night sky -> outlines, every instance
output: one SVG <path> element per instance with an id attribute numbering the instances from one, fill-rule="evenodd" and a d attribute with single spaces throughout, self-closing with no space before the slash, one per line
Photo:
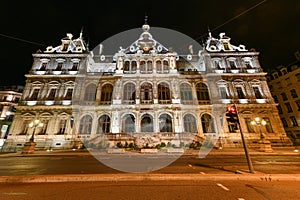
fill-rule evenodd
<path id="1" fill-rule="evenodd" d="M 60 41 L 67 33 L 71 33 L 77 38 L 83 26 L 83 36 L 88 43 L 90 51 L 104 40 L 123 31 L 141 27 L 144 23 L 145 13 L 148 17 L 148 25 L 155 27 L 162 27 L 178 31 L 194 39 L 200 43 L 207 37 L 207 30 L 210 29 L 214 37 L 218 38 L 220 32 L 225 32 L 227 36 L 231 37 L 231 43 L 235 45 L 243 44 L 248 49 L 254 48 L 260 52 L 260 62 L 265 71 L 280 65 L 287 65 L 295 61 L 294 52 L 300 49 L 300 0 L 228 0 L 224 1 L 218 0 L 201 1 L 203 0 L 185 1 L 181 0 L 165 1 L 150 0 L 146 1 L 136 0 L 124 1 L 83 1 L 79 3 L 75 1 L 54 0 L 24 1 L 18 2 L 3 0 L 0 7 L 0 18 L 1 68 L 0 85 L 25 85 L 25 75 L 30 70 L 32 63 L 32 54 L 39 49 L 44 51 L 47 46 L 60 46 Z"/>

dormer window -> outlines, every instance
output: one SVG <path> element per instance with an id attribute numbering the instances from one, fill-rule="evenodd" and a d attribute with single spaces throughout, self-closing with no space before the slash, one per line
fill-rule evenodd
<path id="1" fill-rule="evenodd" d="M 230 47 L 229 43 L 225 42 L 223 42 L 224 50 L 229 51 L 227 50 L 231 50 Z"/>
<path id="2" fill-rule="evenodd" d="M 41 71 L 45 71 L 48 63 L 44 62 L 42 62 L 41 65 L 42 66 L 38 69 Z"/>
<path id="3" fill-rule="evenodd" d="M 78 66 L 79 64 L 80 63 L 77 62 L 73 63 L 71 71 L 77 71 L 78 70 Z"/>
<path id="4" fill-rule="evenodd" d="M 65 43 L 63 43 L 62 46 L 61 51 L 67 51 L 68 49 L 69 44 Z"/>
<path id="5" fill-rule="evenodd" d="M 272 74 L 273 78 L 275 79 L 279 77 L 277 72 L 276 72 Z"/>
<path id="6" fill-rule="evenodd" d="M 57 65 L 56 69 L 54 70 L 58 71 L 61 71 L 63 66 L 63 63 L 61 62 L 60 61 Z"/>
<path id="7" fill-rule="evenodd" d="M 287 69 L 285 68 L 281 70 L 282 75 L 283 75 L 287 74 Z"/>

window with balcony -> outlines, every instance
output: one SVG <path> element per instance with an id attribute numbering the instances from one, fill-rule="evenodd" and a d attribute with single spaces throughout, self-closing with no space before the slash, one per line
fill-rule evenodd
<path id="1" fill-rule="evenodd" d="M 82 117 L 80 121 L 79 130 L 79 134 L 91 134 L 92 126 L 92 117 L 88 115 L 86 115 Z"/>
<path id="2" fill-rule="evenodd" d="M 140 92 L 141 104 L 151 104 L 153 101 L 153 96 L 152 85 L 149 83 L 144 83 L 141 85 Z"/>
<path id="3" fill-rule="evenodd" d="M 39 92 L 40 94 L 40 89 L 39 88 L 35 88 L 32 93 L 30 99 L 31 100 L 37 100 L 38 98 Z"/>
<path id="4" fill-rule="evenodd" d="M 260 89 L 258 86 L 253 86 L 253 88 L 254 94 L 256 99 L 263 99 Z"/>
<path id="5" fill-rule="evenodd" d="M 110 131 L 110 121 L 111 121 L 109 116 L 107 115 L 102 115 L 98 120 L 98 125 L 97 132 L 98 134 L 102 134 L 109 133 Z"/>
<path id="6" fill-rule="evenodd" d="M 96 97 L 96 86 L 95 84 L 91 84 L 87 86 L 85 91 L 84 100 L 90 102 L 91 102 L 95 101 Z"/>
<path id="7" fill-rule="evenodd" d="M 206 84 L 202 83 L 197 83 L 196 86 L 196 92 L 197 96 L 198 104 L 209 104 L 210 102 L 210 100 L 208 88 Z"/>
<path id="8" fill-rule="evenodd" d="M 192 89 L 190 85 L 186 83 L 182 83 L 180 86 L 180 90 L 181 102 L 184 104 L 193 104 L 193 100 Z"/>
<path id="9" fill-rule="evenodd" d="M 245 95 L 241 86 L 237 86 L 236 89 L 238 95 L 238 99 L 245 99 Z"/>
<path id="10" fill-rule="evenodd" d="M 136 96 L 136 89 L 134 84 L 132 83 L 128 83 L 124 85 L 123 96 L 123 103 L 126 104 L 135 104 Z"/>
<path id="11" fill-rule="evenodd" d="M 111 104 L 113 90 L 113 86 L 110 84 L 106 84 L 102 86 L 101 93 L 100 104 Z"/>
<path id="12" fill-rule="evenodd" d="M 171 103 L 171 91 L 168 84 L 166 83 L 160 83 L 158 86 L 158 102 L 161 104 L 167 104 Z"/>

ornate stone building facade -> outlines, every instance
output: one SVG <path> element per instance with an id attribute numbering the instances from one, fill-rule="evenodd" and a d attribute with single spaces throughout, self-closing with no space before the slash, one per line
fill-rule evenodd
<path id="1" fill-rule="evenodd" d="M 49 46 L 45 51 L 39 51 L 33 54 L 33 63 L 31 71 L 26 75 L 27 79 L 22 98 L 18 106 L 14 121 L 6 144 L 22 146 L 34 132 L 38 148 L 72 148 L 76 141 L 94 140 L 105 137 L 111 146 L 115 145 L 119 142 L 139 142 L 142 137 L 145 141 L 143 145 L 153 145 L 163 142 L 172 142 L 175 146 L 186 145 L 193 142 L 202 142 L 208 137 L 217 139 L 219 145 L 230 146 L 242 146 L 240 132 L 244 134 L 248 145 L 255 146 L 261 137 L 261 131 L 275 145 L 291 145 L 290 141 L 286 136 L 274 102 L 266 81 L 266 73 L 263 72 L 258 60 L 258 52 L 247 50 L 244 45 L 234 46 L 225 34 L 221 33 L 219 38 L 215 38 L 209 35 L 202 49 L 195 53 L 191 46 L 188 54 L 178 54 L 175 49 L 167 48 L 152 37 L 149 24 L 144 24 L 140 36 L 131 45 L 124 49 L 120 47 L 115 54 L 109 55 L 103 54 L 101 44 L 97 51 L 89 51 L 81 35 L 78 39 L 73 39 L 71 33 L 61 40 L 61 45 L 54 48 Z M 227 120 L 225 114 L 228 106 L 234 104 L 237 108 L 241 126 Z M 266 120 L 266 125 L 258 127 L 250 123 L 256 116 Z M 34 118 L 43 121 L 44 126 L 32 129 L 28 125 Z"/>

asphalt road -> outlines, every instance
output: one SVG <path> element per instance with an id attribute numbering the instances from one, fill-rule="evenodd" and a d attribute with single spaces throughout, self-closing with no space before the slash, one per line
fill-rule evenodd
<path id="1" fill-rule="evenodd" d="M 64 155 L 47 156 L 45 155 L 25 156 L 0 156 L 0 176 L 40 175 L 55 174 L 99 174 L 126 173 L 128 172 L 121 171 L 104 164 L 91 155 L 86 154 L 70 155 Z M 177 160 L 164 167 L 148 172 L 151 173 L 176 174 L 188 173 L 205 174 L 234 174 L 237 172 L 241 172 L 248 173 L 248 166 L 244 155 L 209 155 L 204 158 L 199 158 L 196 156 L 183 155 Z M 300 174 L 300 156 L 282 155 L 268 155 L 264 156 L 259 155 L 251 157 L 255 173 L 276 174 Z M 150 162 L 155 163 L 159 163 L 164 160 L 168 159 L 168 156 L 164 157 L 155 155 L 143 155 L 146 157 L 142 161 L 145 166 Z M 120 161 L 126 161 L 134 159 L 133 156 L 119 155 L 112 155 L 106 158 L 107 160 Z M 137 164 L 134 162 L 126 162 L 134 166 Z"/>
<path id="2" fill-rule="evenodd" d="M 300 195 L 299 184 L 292 181 L 223 181 L 191 181 L 149 181 L 137 182 L 133 181 L 109 182 L 70 182 L 48 183 L 25 183 L 27 184 L 3 183 L 0 184 L 0 199 L 7 200 L 13 200 L 18 199 L 27 200 L 70 200 L 74 199 L 105 200 L 109 199 L 126 200 L 174 200 L 186 200 L 195 199 L 216 200 L 216 199 L 225 200 L 300 200 Z"/>

